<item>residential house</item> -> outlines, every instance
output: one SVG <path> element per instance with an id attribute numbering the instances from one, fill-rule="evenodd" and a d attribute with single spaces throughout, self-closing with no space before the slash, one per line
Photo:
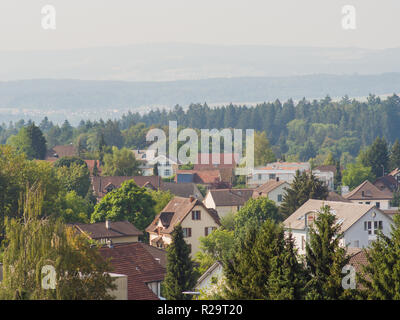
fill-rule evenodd
<path id="1" fill-rule="evenodd" d="M 370 182 L 366 180 L 352 191 L 342 196 L 354 203 L 365 204 L 372 204 L 379 208 L 383 210 L 387 210 L 392 209 L 390 203 L 392 199 L 392 194 L 386 191 L 382 191 Z"/>
<path id="2" fill-rule="evenodd" d="M 334 165 L 320 165 L 322 166 L 318 166 L 312 170 L 312 172 L 316 178 L 317 178 L 321 181 L 327 186 L 329 191 L 333 191 L 335 189 L 334 186 L 334 178 L 336 174 L 336 166 Z"/>
<path id="3" fill-rule="evenodd" d="M 400 169 L 398 168 L 394 169 L 391 173 L 390 171 L 389 175 L 394 177 L 399 184 L 400 182 Z"/>
<path id="4" fill-rule="evenodd" d="M 234 172 L 232 168 L 222 168 L 218 169 L 214 169 L 188 170 L 178 170 L 175 179 L 176 183 L 190 183 L 202 184 L 210 188 L 217 188 L 221 187 L 230 188 L 232 185 L 234 176 Z"/>
<path id="5" fill-rule="evenodd" d="M 154 164 L 150 164 L 149 161 L 153 161 L 155 158 L 156 154 L 156 150 L 148 149 L 150 150 L 132 150 L 133 153 L 136 159 L 140 162 L 139 169 L 140 169 L 143 176 L 150 176 L 154 175 Z"/>
<path id="6" fill-rule="evenodd" d="M 176 196 L 187 198 L 191 197 L 189 196 L 194 196 L 195 198 L 199 200 L 203 200 L 203 196 L 202 194 L 195 183 L 182 183 L 166 182 L 162 182 L 160 188 L 160 190 L 164 191 L 168 191 L 172 194 Z"/>
<path id="7" fill-rule="evenodd" d="M 343 233 L 343 237 L 340 241 L 340 245 L 358 248 L 364 248 L 369 246 L 372 241 L 376 240 L 378 230 L 380 230 L 386 235 L 390 235 L 391 227 L 393 220 L 373 204 L 368 205 L 364 204 L 340 202 L 310 199 L 284 221 L 284 226 L 287 231 L 292 233 L 299 254 L 305 254 L 306 243 L 309 241 L 309 229 L 313 227 L 314 220 L 316 219 L 322 206 L 327 205 L 330 207 L 331 213 L 336 216 L 337 222 L 341 227 L 339 231 Z"/>
<path id="8" fill-rule="evenodd" d="M 259 167 L 252 169 L 250 174 L 247 177 L 247 183 L 249 187 L 257 187 L 271 180 L 276 180 L 278 177 L 280 181 L 285 181 L 291 184 L 296 174 L 297 169 L 301 172 L 310 170 L 310 166 L 308 162 L 274 162 L 276 163 L 271 163 L 264 167 Z"/>
<path id="9" fill-rule="evenodd" d="M 207 235 L 220 226 L 220 223 L 218 215 L 216 211 L 209 209 L 200 201 L 192 197 L 188 198 L 174 197 L 166 206 L 155 218 L 151 224 L 146 229 L 150 236 L 150 245 L 160 248 L 166 248 L 172 241 L 172 237 L 171 233 L 178 224 L 182 226 L 184 234 L 185 240 L 190 247 L 193 256 L 199 249 L 199 238 Z"/>
<path id="10" fill-rule="evenodd" d="M 110 246 L 106 246 L 99 249 L 100 253 L 105 259 L 109 260 L 114 272 L 120 275 L 125 275 L 127 278 L 127 300 L 157 300 L 162 299 L 160 291 L 162 282 L 164 279 L 166 273 L 166 269 L 160 264 L 160 261 L 155 259 L 146 248 L 148 245 L 138 242 L 134 243 L 117 244 Z"/>
<path id="11" fill-rule="evenodd" d="M 394 192 L 398 190 L 399 184 L 399 183 L 394 176 L 388 175 L 380 177 L 378 177 L 373 184 L 380 190 L 384 192 L 393 194 Z"/>
<path id="12" fill-rule="evenodd" d="M 286 192 L 285 188 L 289 188 L 291 186 L 288 182 L 280 180 L 278 176 L 275 180 L 270 180 L 264 184 L 254 189 L 253 194 L 253 198 L 263 197 L 267 197 L 275 202 L 278 206 L 282 204 L 283 198 L 286 193 Z"/>
<path id="13" fill-rule="evenodd" d="M 235 213 L 252 197 L 253 193 L 253 189 L 212 189 L 207 192 L 203 202 L 207 208 L 211 208 L 217 211 L 219 217 L 221 218 L 225 216 L 231 212 Z"/>
<path id="14" fill-rule="evenodd" d="M 158 173 L 158 175 L 162 177 L 163 178 L 168 178 L 173 176 L 176 174 L 178 167 L 178 160 L 171 157 L 168 157 L 164 155 L 158 155 L 153 159 L 148 161 L 148 165 L 154 168 L 155 165 L 157 165 Z"/>
<path id="15" fill-rule="evenodd" d="M 78 156 L 78 152 L 75 146 L 71 144 L 69 145 L 61 145 L 55 146 L 52 148 L 48 149 L 45 159 L 45 160 L 49 161 L 53 160 L 54 161 L 59 159 L 60 158 L 65 157 L 69 157 Z"/>
<path id="16" fill-rule="evenodd" d="M 129 180 L 133 179 L 138 186 L 142 187 L 146 187 L 155 190 L 159 189 L 162 182 L 161 177 L 157 176 L 95 176 L 91 178 L 93 192 L 96 197 L 98 201 L 104 197 L 108 193 L 115 189 L 121 187 L 122 183 Z"/>
<path id="17" fill-rule="evenodd" d="M 217 290 L 219 284 L 223 281 L 224 281 L 223 274 L 223 266 L 221 262 L 220 261 L 216 261 L 210 268 L 206 270 L 204 274 L 200 276 L 200 277 L 197 281 L 195 288 L 195 291 L 208 294 L 212 293 L 213 291 Z"/>
<path id="18" fill-rule="evenodd" d="M 137 242 L 139 241 L 139 237 L 143 235 L 143 232 L 137 229 L 134 225 L 127 221 L 123 221 L 113 222 L 108 220 L 105 222 L 101 222 L 90 224 L 76 223 L 72 226 L 81 233 L 94 240 L 96 240 L 103 244 L 111 243 L 113 244 L 124 243 Z"/>

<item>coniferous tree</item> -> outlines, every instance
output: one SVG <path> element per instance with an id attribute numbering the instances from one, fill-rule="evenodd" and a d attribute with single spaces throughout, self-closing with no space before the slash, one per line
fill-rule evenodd
<path id="1" fill-rule="evenodd" d="M 196 283 L 196 279 L 194 269 L 194 264 L 190 256 L 190 249 L 184 240 L 182 227 L 179 225 L 174 228 L 172 235 L 172 243 L 168 246 L 167 253 L 167 272 L 163 284 L 163 295 L 168 300 L 190 300 L 192 296 L 182 293 L 186 291 L 192 291 Z"/>
<path id="2" fill-rule="evenodd" d="M 391 149 L 390 156 L 390 170 L 393 170 L 397 168 L 400 168 L 400 144 L 398 139 L 397 138 Z"/>
<path id="3" fill-rule="evenodd" d="M 298 258 L 294 239 L 290 233 L 285 241 L 285 245 L 281 253 L 273 258 L 271 265 L 272 265 L 272 271 L 269 278 L 270 298 L 274 300 L 298 300 L 303 299 L 305 293 L 304 288 L 306 280 L 306 272 L 303 264 Z"/>
<path id="4" fill-rule="evenodd" d="M 292 237 L 285 239 L 283 227 L 269 218 L 261 226 L 261 228 L 257 228 L 254 224 L 248 227 L 244 236 L 240 239 L 236 239 L 235 246 L 231 256 L 224 261 L 224 273 L 226 281 L 225 295 L 230 299 L 301 299 L 303 295 L 302 289 L 305 283 L 304 269 L 298 260 Z"/>
<path id="5" fill-rule="evenodd" d="M 400 215 L 394 215 L 394 223 L 391 227 L 391 233 L 389 237 L 379 231 L 377 238 L 366 252 L 367 259 L 367 263 L 364 267 L 358 279 L 363 288 L 362 295 L 365 298 L 376 300 L 400 300 Z"/>
<path id="6" fill-rule="evenodd" d="M 384 138 L 377 137 L 371 146 L 366 149 L 365 152 L 360 153 L 360 158 L 363 165 L 367 167 L 371 167 L 372 172 L 376 177 L 380 177 L 384 175 L 385 170 L 387 171 L 389 168 L 389 155 L 387 143 Z"/>
<path id="7" fill-rule="evenodd" d="M 330 211 L 330 206 L 323 206 L 314 218 L 314 222 L 309 228 L 309 240 L 306 245 L 306 264 L 310 278 L 306 286 L 307 291 L 307 299 L 338 299 L 343 298 L 345 293 L 341 282 L 343 277 L 342 268 L 348 263 L 348 259 L 345 248 L 340 246 L 340 241 L 344 235 L 340 231 L 341 225 L 337 223 L 335 216 Z M 305 219 L 309 219 L 307 216 Z"/>
<path id="8" fill-rule="evenodd" d="M 336 160 L 336 173 L 334 177 L 334 186 L 335 190 L 339 190 L 339 189 L 342 184 L 342 174 L 341 169 L 340 158 L 337 162 Z"/>
<path id="9" fill-rule="evenodd" d="M 281 207 L 281 211 L 284 215 L 288 216 L 294 212 L 309 199 L 317 199 L 324 200 L 328 195 L 328 189 L 326 185 L 312 174 L 313 173 L 309 174 L 304 171 L 301 173 L 297 170 L 295 177 L 289 188 L 285 188 L 286 192 L 283 198 Z"/>

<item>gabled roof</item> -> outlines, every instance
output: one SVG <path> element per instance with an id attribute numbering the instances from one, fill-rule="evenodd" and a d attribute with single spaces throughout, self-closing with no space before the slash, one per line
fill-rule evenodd
<path id="1" fill-rule="evenodd" d="M 380 190 L 370 182 L 366 180 L 352 191 L 344 196 L 346 199 L 351 200 L 383 200 L 388 199 L 388 200 L 392 199 L 392 195 L 390 193 L 386 192 Z"/>
<path id="2" fill-rule="evenodd" d="M 329 205 L 332 211 L 335 215 L 338 221 L 341 220 L 341 232 L 343 232 L 350 228 L 351 226 L 374 207 L 374 205 L 368 205 L 362 204 L 341 202 L 321 200 L 310 199 L 298 209 L 284 221 L 284 226 L 287 228 L 302 230 L 305 228 L 305 215 L 311 213 L 318 213 L 323 205 Z"/>
<path id="3" fill-rule="evenodd" d="M 284 184 L 287 184 L 289 187 L 289 183 L 285 181 L 282 180 L 278 181 L 274 179 L 275 180 L 270 180 L 264 184 L 254 189 L 253 198 L 256 198 L 262 195 L 266 195 L 277 188 Z"/>
<path id="4" fill-rule="evenodd" d="M 218 215 L 215 211 L 210 210 L 200 201 L 194 198 L 174 197 L 158 215 L 157 215 L 153 221 L 146 229 L 147 232 L 156 232 L 158 227 L 157 225 L 159 220 L 162 219 L 161 223 L 165 222 L 169 219 L 168 226 L 161 230 L 161 233 L 168 234 L 172 232 L 175 226 L 182 222 L 185 218 L 192 210 L 196 206 L 202 206 L 210 215 L 219 226 L 220 223 Z"/>
<path id="5" fill-rule="evenodd" d="M 112 184 L 117 188 L 121 187 L 122 183 L 128 180 L 132 180 L 133 179 L 138 186 L 141 187 L 145 186 L 149 182 L 153 187 L 158 188 L 162 182 L 161 177 L 157 176 L 93 176 L 92 179 L 92 184 L 94 193 L 97 198 L 103 198 L 107 193 L 105 189 L 106 186 Z"/>
<path id="6" fill-rule="evenodd" d="M 147 283 L 159 281 L 163 281 L 166 271 L 159 262 L 157 262 L 153 256 L 148 250 L 143 243 L 129 243 L 127 244 L 117 244 L 112 247 L 113 248 L 105 247 L 99 249 L 100 253 L 104 258 L 109 259 L 113 269 L 112 271 L 127 276 L 128 288 L 128 300 L 158 300 L 158 298 L 147 285 Z"/>
<path id="7" fill-rule="evenodd" d="M 216 206 L 242 206 L 252 197 L 253 193 L 253 189 L 213 189 L 208 191 L 209 192 Z"/>
<path id="8" fill-rule="evenodd" d="M 394 192 L 398 185 L 398 183 L 394 176 L 388 175 L 385 176 L 377 178 L 375 182 L 374 181 L 374 185 L 380 189 L 379 187 L 382 186 L 392 192 Z"/>
<path id="9" fill-rule="evenodd" d="M 196 288 L 210 275 L 219 267 L 223 267 L 222 262 L 218 261 L 216 261 L 213 265 L 202 274 L 197 281 L 196 286 Z"/>
<path id="10" fill-rule="evenodd" d="M 139 236 L 144 234 L 134 226 L 134 225 L 127 221 L 123 221 L 113 222 L 109 221 L 109 229 L 106 228 L 106 222 L 101 222 L 90 224 L 86 224 L 80 223 L 74 224 L 75 228 L 88 236 L 93 239 L 114 238 L 130 236 Z"/>

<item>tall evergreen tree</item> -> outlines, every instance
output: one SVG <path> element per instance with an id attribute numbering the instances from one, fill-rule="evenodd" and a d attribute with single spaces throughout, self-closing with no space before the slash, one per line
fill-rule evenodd
<path id="1" fill-rule="evenodd" d="M 324 200 L 328 195 L 328 189 L 326 185 L 312 174 L 313 173 L 309 174 L 304 171 L 301 174 L 300 171 L 296 171 L 295 177 L 289 188 L 285 188 L 286 192 L 283 198 L 281 207 L 281 211 L 284 215 L 288 216 L 294 212 L 309 199 L 317 199 Z"/>
<path id="2" fill-rule="evenodd" d="M 391 149 L 390 156 L 390 170 L 397 169 L 395 168 L 400 168 L 400 144 L 398 139 L 397 138 Z"/>
<path id="3" fill-rule="evenodd" d="M 334 186 L 335 190 L 339 190 L 339 189 L 342 184 L 342 173 L 341 168 L 340 159 L 336 161 L 336 172 L 334 178 Z"/>
<path id="4" fill-rule="evenodd" d="M 344 235 L 340 231 L 341 225 L 337 223 L 335 216 L 330 211 L 330 206 L 323 206 L 319 213 L 315 214 L 314 223 L 309 228 L 309 240 L 306 245 L 306 263 L 310 278 L 306 287 L 308 292 L 307 299 L 339 299 L 344 297 L 344 290 L 341 283 L 343 276 L 341 272 L 343 267 L 348 263 L 348 259 L 345 248 L 340 246 L 340 241 Z"/>
<path id="5" fill-rule="evenodd" d="M 234 299 L 301 299 L 304 285 L 304 270 L 298 259 L 292 238 L 286 239 L 282 225 L 278 224 L 271 219 L 267 219 L 258 229 L 254 224 L 248 227 L 244 236 L 240 239 L 236 239 L 235 246 L 231 256 L 224 261 L 224 273 L 226 280 L 225 294 L 227 298 Z"/>
<path id="6" fill-rule="evenodd" d="M 192 291 L 196 283 L 196 279 L 194 269 L 194 264 L 190 256 L 190 249 L 184 240 L 182 227 L 179 225 L 174 228 L 172 235 L 172 243 L 168 246 L 167 253 L 167 273 L 164 280 L 163 286 L 163 295 L 168 300 L 190 300 L 192 296 L 182 293 L 186 291 Z"/>
<path id="7" fill-rule="evenodd" d="M 376 300 L 400 300 L 400 215 L 394 215 L 394 223 L 391 227 L 391 233 L 389 237 L 379 231 L 377 238 L 366 252 L 367 259 L 368 263 L 364 266 L 359 279 L 363 288 L 362 293 L 364 298 Z"/>
<path id="8" fill-rule="evenodd" d="M 380 177 L 384 175 L 385 170 L 388 171 L 389 167 L 389 155 L 387 141 L 383 138 L 377 137 L 372 145 L 360 154 L 360 158 L 363 165 L 367 167 L 371 167 L 372 172 L 376 177 Z"/>

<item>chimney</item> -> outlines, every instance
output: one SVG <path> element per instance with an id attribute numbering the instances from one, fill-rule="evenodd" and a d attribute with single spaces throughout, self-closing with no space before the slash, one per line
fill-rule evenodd
<path id="1" fill-rule="evenodd" d="M 191 194 L 189 198 L 191 203 L 192 202 L 195 200 L 195 197 L 192 195 Z"/>
<path id="2" fill-rule="evenodd" d="M 106 229 L 110 229 L 110 221 L 108 219 L 105 221 L 105 225 Z"/>

